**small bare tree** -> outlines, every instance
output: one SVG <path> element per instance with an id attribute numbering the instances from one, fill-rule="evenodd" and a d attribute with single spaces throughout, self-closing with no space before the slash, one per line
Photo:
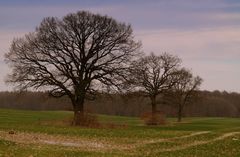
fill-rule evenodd
<path id="1" fill-rule="evenodd" d="M 136 61 L 132 63 L 131 73 L 130 78 L 130 82 L 135 88 L 136 89 L 144 92 L 146 96 L 150 97 L 152 109 L 152 115 L 156 114 L 157 108 L 156 110 L 157 104 L 156 99 L 158 95 L 171 88 L 176 82 L 174 75 L 178 75 L 178 71 L 181 61 L 178 57 L 165 53 L 158 56 L 157 56 L 153 53 L 148 56 L 143 57 Z"/>
<path id="2" fill-rule="evenodd" d="M 170 103 L 175 104 L 178 106 L 178 122 L 181 122 L 183 110 L 185 105 L 188 104 L 197 98 L 197 91 L 199 88 L 203 80 L 198 76 L 194 77 L 190 71 L 183 68 L 183 69 L 180 70 L 178 75 L 175 75 L 175 80 L 178 80 L 176 84 L 174 84 L 174 85 L 171 92 L 168 92 L 168 96 L 167 96 Z"/>
<path id="3" fill-rule="evenodd" d="M 79 125 L 82 116 L 84 112 L 84 102 L 87 97 L 91 97 L 92 94 L 101 87 L 109 87 L 118 88 L 121 79 L 125 77 L 125 72 L 129 65 L 129 63 L 136 54 L 137 50 L 140 46 L 140 42 L 135 42 L 132 32 L 131 26 L 117 21 L 107 16 L 103 16 L 84 11 L 69 14 L 61 19 L 53 17 L 45 18 L 33 33 L 29 33 L 25 37 L 13 40 L 11 47 L 10 52 L 5 55 L 6 61 L 11 65 L 12 71 L 8 78 L 8 82 L 16 84 L 18 88 L 23 89 L 29 88 L 33 89 L 48 90 L 53 97 L 60 97 L 67 95 L 71 100 L 74 112 L 74 124 Z"/>

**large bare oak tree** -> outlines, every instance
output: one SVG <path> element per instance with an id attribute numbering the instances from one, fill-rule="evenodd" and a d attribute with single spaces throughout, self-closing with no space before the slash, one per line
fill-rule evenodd
<path id="1" fill-rule="evenodd" d="M 113 86 L 117 88 L 126 71 L 132 58 L 137 54 L 137 51 L 140 46 L 139 42 L 134 41 L 132 30 L 130 25 L 118 22 L 110 17 L 83 11 L 69 14 L 62 18 L 50 17 L 44 19 L 34 32 L 28 34 L 24 37 L 13 40 L 10 51 L 5 55 L 6 61 L 10 64 L 12 71 L 8 78 L 8 82 L 15 83 L 19 88 L 23 89 L 27 88 L 34 89 L 48 90 L 53 97 L 60 97 L 66 95 L 71 99 L 74 112 L 74 122 L 76 126 L 81 122 L 77 120 L 84 115 L 84 102 L 86 98 L 100 88 Z"/>

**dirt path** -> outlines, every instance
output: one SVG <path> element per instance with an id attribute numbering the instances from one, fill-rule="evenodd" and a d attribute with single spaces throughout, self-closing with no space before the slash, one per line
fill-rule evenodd
<path id="1" fill-rule="evenodd" d="M 110 140 L 91 139 L 87 138 L 77 137 L 58 135 L 51 135 L 40 133 L 35 133 L 17 132 L 12 134 L 8 134 L 10 133 L 6 131 L 0 131 L 0 139 L 2 139 L 18 143 L 31 144 L 44 144 L 62 146 L 78 148 L 83 148 L 81 149 L 92 151 L 90 150 L 99 151 L 107 151 L 115 149 L 118 150 L 131 150 L 144 145 L 147 144 L 170 141 L 177 139 L 181 139 L 209 133 L 209 131 L 195 132 L 191 134 L 178 137 L 171 138 L 165 139 L 159 139 L 148 141 L 137 142 L 136 144 L 119 144 L 115 142 L 111 142 Z M 237 134 L 240 134 L 240 132 L 229 132 L 231 133 L 226 133 L 214 139 L 205 141 L 197 141 L 193 143 L 175 147 L 171 148 L 165 149 L 160 150 L 160 152 L 164 152 L 181 150 L 189 148 L 194 146 L 201 145 L 216 141 L 222 140 L 228 137 L 233 136 Z"/>
<path id="2" fill-rule="evenodd" d="M 235 135 L 240 134 L 240 132 L 228 132 L 230 133 L 226 133 L 218 137 L 211 140 L 203 141 L 197 141 L 190 144 L 182 145 L 184 146 L 179 146 L 171 148 L 165 149 L 160 150 L 159 152 L 165 152 L 176 151 L 185 149 L 195 146 L 207 144 L 212 142 L 219 141 L 224 139 Z"/>
<path id="3" fill-rule="evenodd" d="M 74 147 L 81 148 L 89 150 L 98 150 L 105 151 L 103 150 L 122 149 L 128 149 L 123 146 L 120 146 L 114 143 L 111 143 L 107 141 L 102 140 L 98 140 L 86 138 L 76 137 L 67 136 L 59 135 L 51 135 L 40 133 L 35 133 L 17 132 L 12 134 L 8 134 L 10 133 L 6 131 L 0 131 L 0 139 L 2 139 L 14 142 L 28 144 L 42 144 L 57 145 L 61 146 Z"/>
<path id="4" fill-rule="evenodd" d="M 165 139 L 157 139 L 149 141 L 140 141 L 135 143 L 137 144 L 126 144 L 122 145 L 108 141 L 101 140 L 97 139 L 97 140 L 87 138 L 77 137 L 58 135 L 52 135 L 40 133 L 38 133 L 16 132 L 12 134 L 8 134 L 10 133 L 6 131 L 0 131 L 0 139 L 2 139 L 10 141 L 19 143 L 32 144 L 42 144 L 57 145 L 62 146 L 73 147 L 82 148 L 90 150 L 98 150 L 105 151 L 114 149 L 121 150 L 130 150 L 146 144 L 148 144 L 166 141 L 176 139 L 178 139 L 190 137 L 202 134 L 209 133 L 207 132 L 196 132 L 189 135 L 185 135 L 183 136 Z"/>
<path id="5" fill-rule="evenodd" d="M 171 140 L 180 139 L 187 138 L 195 136 L 209 133 L 211 131 L 200 131 L 198 132 L 194 132 L 188 135 L 179 136 L 171 138 L 163 139 L 157 139 L 153 140 L 155 139 L 152 140 L 143 142 L 143 144 L 149 144 L 162 142 L 166 142 Z"/>

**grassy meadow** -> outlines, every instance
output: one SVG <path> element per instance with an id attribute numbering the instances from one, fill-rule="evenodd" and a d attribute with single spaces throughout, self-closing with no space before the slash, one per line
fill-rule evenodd
<path id="1" fill-rule="evenodd" d="M 169 118 L 167 124 L 163 126 L 145 126 L 143 122 L 138 118 L 114 116 L 99 115 L 98 119 L 101 123 L 110 124 L 116 124 L 112 127 L 90 128 L 70 126 L 68 123 L 72 116 L 72 112 L 54 111 L 28 111 L 18 110 L 0 109 L 0 157 L 74 157 L 82 156 L 99 157 L 103 156 L 110 157 L 123 157 L 127 156 L 134 157 L 194 157 L 240 157 L 240 119 L 234 118 L 185 118 L 182 123 L 176 123 L 174 118 Z"/>

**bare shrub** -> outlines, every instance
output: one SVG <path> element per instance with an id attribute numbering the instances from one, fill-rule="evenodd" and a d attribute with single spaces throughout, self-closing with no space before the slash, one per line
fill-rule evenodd
<path id="1" fill-rule="evenodd" d="M 166 124 L 166 117 L 164 113 L 159 111 L 155 112 L 154 114 L 151 112 L 146 112 L 141 115 L 141 119 L 144 120 L 145 124 L 148 125 L 162 125 Z"/>
<path id="2" fill-rule="evenodd" d="M 77 120 L 78 121 L 80 126 L 91 127 L 99 127 L 100 125 L 100 123 L 98 121 L 97 116 L 89 111 L 85 111 L 87 112 L 84 112 L 84 114 L 82 114 L 76 118 L 78 118 L 79 119 L 74 119 L 77 117 L 74 117 L 72 124 L 72 125 L 76 125 L 73 123 Z"/>

